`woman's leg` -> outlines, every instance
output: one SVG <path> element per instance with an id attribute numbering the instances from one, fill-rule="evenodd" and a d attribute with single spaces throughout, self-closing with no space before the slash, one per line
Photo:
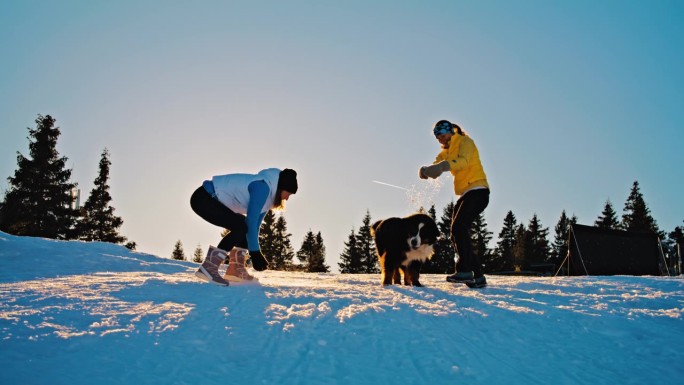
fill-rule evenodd
<path id="1" fill-rule="evenodd" d="M 489 190 L 483 189 L 471 191 L 462 196 L 457 202 L 454 211 L 451 228 L 452 241 L 459 257 L 456 271 L 463 272 L 473 271 L 475 277 L 482 276 L 481 263 L 472 250 L 472 245 L 470 235 L 470 228 L 476 217 L 482 213 L 489 203 Z"/>
<path id="2" fill-rule="evenodd" d="M 214 198 L 201 185 L 193 194 L 190 201 L 192 210 L 198 215 L 208 222 L 215 225 L 229 230 L 229 233 L 221 241 L 217 247 L 228 252 L 235 246 L 246 248 L 247 244 L 246 238 L 247 228 L 245 221 L 245 216 L 234 212 Z"/>

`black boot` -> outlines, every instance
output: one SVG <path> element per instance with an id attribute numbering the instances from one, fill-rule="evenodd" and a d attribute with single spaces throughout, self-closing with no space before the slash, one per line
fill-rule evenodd
<path id="1" fill-rule="evenodd" d="M 469 288 L 482 288 L 486 286 L 487 284 L 485 276 L 475 277 L 472 281 L 468 282 L 465 282 L 466 284 Z"/>
<path id="2" fill-rule="evenodd" d="M 464 272 L 457 272 L 451 275 L 446 277 L 447 282 L 458 283 L 464 283 L 473 282 L 474 278 L 474 274 L 473 271 L 468 271 Z"/>

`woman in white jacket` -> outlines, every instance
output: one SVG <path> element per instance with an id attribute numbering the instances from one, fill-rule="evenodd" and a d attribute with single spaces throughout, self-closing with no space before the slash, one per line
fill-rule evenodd
<path id="1" fill-rule="evenodd" d="M 196 273 L 197 277 L 219 285 L 229 285 L 228 281 L 250 281 L 255 279 L 244 268 L 245 259 L 250 255 L 253 268 L 259 271 L 268 269 L 268 262 L 261 252 L 259 241 L 260 226 L 268 211 L 283 206 L 285 201 L 298 190 L 297 173 L 291 169 L 268 168 L 256 174 L 231 174 L 215 176 L 210 180 L 206 180 L 193 194 L 190 201 L 193 211 L 210 223 L 230 231 L 216 247 L 210 246 L 207 256 Z M 226 258 L 230 258 L 228 268 L 224 277 L 219 276 L 218 267 Z"/>

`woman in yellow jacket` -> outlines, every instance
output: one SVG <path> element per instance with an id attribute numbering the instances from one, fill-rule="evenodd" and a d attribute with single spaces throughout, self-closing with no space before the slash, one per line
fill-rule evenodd
<path id="1" fill-rule="evenodd" d="M 454 190 L 458 198 L 454 210 L 451 227 L 451 235 L 453 244 L 459 256 L 455 273 L 446 278 L 448 282 L 465 283 L 472 288 L 480 288 L 486 286 L 486 280 L 482 272 L 482 264 L 478 257 L 473 253 L 469 232 L 473 221 L 482 213 L 489 203 L 490 189 L 479 156 L 479 152 L 472 139 L 457 125 L 445 120 L 441 120 L 433 127 L 433 132 L 442 147 L 442 151 L 438 154 L 434 163 L 420 168 L 419 175 L 422 179 L 439 177 L 443 172 L 450 171 L 454 178 Z"/>

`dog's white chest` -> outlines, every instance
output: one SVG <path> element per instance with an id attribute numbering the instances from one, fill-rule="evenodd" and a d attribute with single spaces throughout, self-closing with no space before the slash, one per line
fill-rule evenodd
<path id="1" fill-rule="evenodd" d="M 407 266 L 413 261 L 420 261 L 424 263 L 431 258 L 434 253 L 433 245 L 422 245 L 416 249 L 413 249 L 407 252 L 406 255 L 407 258 L 402 263 L 403 266 Z"/>

